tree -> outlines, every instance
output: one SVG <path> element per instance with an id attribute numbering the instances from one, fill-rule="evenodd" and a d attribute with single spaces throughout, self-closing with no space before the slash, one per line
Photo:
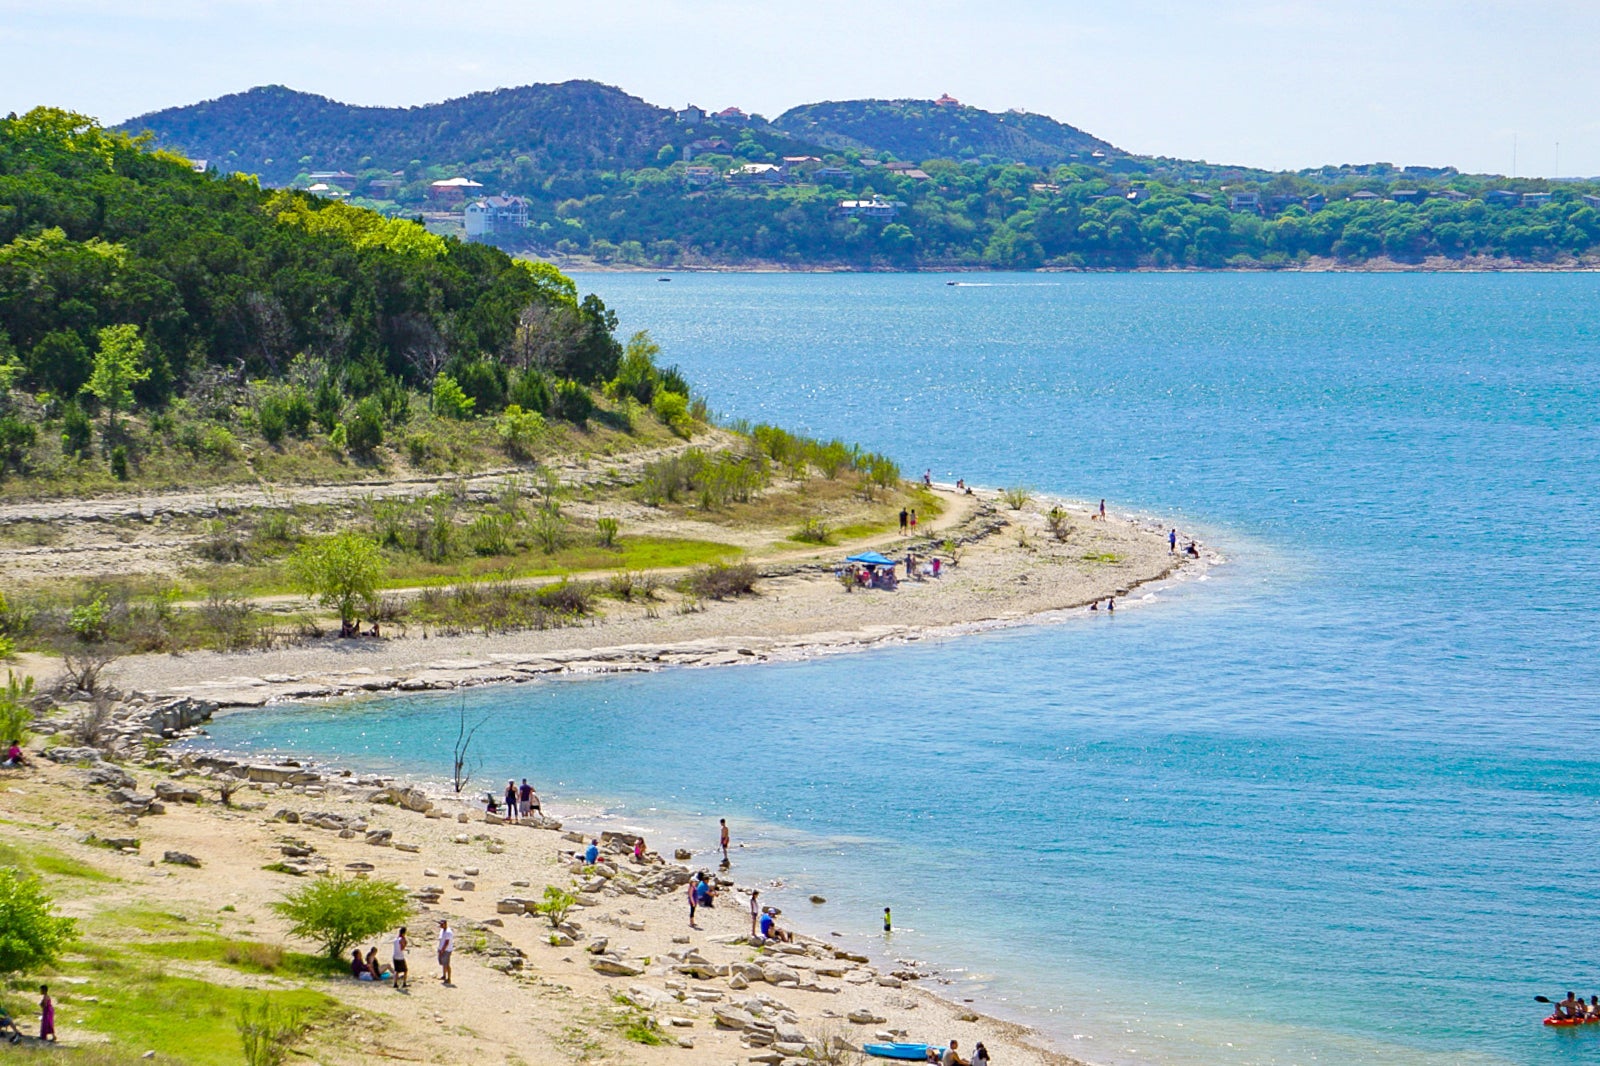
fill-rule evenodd
<path id="1" fill-rule="evenodd" d="M 8 668 L 6 685 L 0 689 L 0 745 L 7 745 L 11 742 L 25 740 L 27 732 L 34 719 L 34 713 L 30 703 L 34 689 L 34 677 L 26 675 L 19 677 Z M 0 636 L 0 646 L 10 639 Z M 0 607 L 4 599 L 0 598 Z"/>
<path id="2" fill-rule="evenodd" d="M 481 757 L 473 753 L 474 736 L 488 720 L 487 714 L 469 726 L 467 720 L 465 698 L 458 703 L 458 732 L 453 748 L 452 771 L 452 784 L 455 792 L 459 794 L 467 787 L 481 762 Z"/>
<path id="3" fill-rule="evenodd" d="M 117 412 L 131 405 L 133 398 L 133 386 L 148 379 L 151 373 L 150 367 L 144 365 L 145 347 L 136 324 L 123 324 L 103 328 L 99 332 L 99 346 L 89 380 L 84 388 L 99 399 L 108 411 L 108 427 L 115 429 Z"/>
<path id="4" fill-rule="evenodd" d="M 290 559 L 290 571 L 300 586 L 316 597 L 320 604 L 337 609 L 341 622 L 341 638 L 357 635 L 358 608 L 363 605 L 371 607 L 383 568 L 383 560 L 376 542 L 353 532 L 345 532 L 302 545 Z"/>
<path id="5" fill-rule="evenodd" d="M 328 958 L 339 958 L 350 945 L 400 924 L 412 912 L 404 889 L 394 882 L 326 877 L 314 881 L 272 905 L 274 911 L 291 921 L 290 935 L 319 943 Z"/>
<path id="6" fill-rule="evenodd" d="M 15 867 L 0 868 L 0 974 L 35 972 L 53 964 L 76 935 L 75 920 L 55 915 L 52 900 L 45 894 L 37 878 L 22 875 Z"/>

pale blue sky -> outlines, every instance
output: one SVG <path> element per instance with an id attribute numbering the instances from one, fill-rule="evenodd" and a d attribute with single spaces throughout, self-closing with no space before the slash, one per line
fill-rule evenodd
<path id="1" fill-rule="evenodd" d="M 416 104 L 491 88 L 582 77 L 606 81 L 661 105 L 740 106 L 772 116 L 797 103 L 868 96 L 933 97 L 944 91 L 984 108 L 1042 111 L 1134 151 L 1279 168 L 1378 160 L 1508 173 L 1516 137 L 1518 174 L 1545 175 L 1564 175 L 1600 175 L 1600 61 L 1600 0 L 1212 0 L 1188 3 L 1026 0 L 736 3 L 731 0 L 596 0 L 559 4 L 527 0 L 0 0 L 0 112 L 48 102 L 112 121 L 272 82 L 365 104 Z"/>

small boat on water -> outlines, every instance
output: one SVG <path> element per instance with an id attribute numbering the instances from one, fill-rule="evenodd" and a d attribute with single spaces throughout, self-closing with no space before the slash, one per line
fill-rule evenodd
<path id="1" fill-rule="evenodd" d="M 672 281 L 672 278 L 664 276 L 658 278 L 658 282 L 668 282 Z"/>
<path id="2" fill-rule="evenodd" d="M 1554 1014 L 1544 1019 L 1543 1024 L 1547 1026 L 1558 1027 L 1565 1027 L 1600 1024 L 1600 1017 L 1588 1016 L 1580 1018 L 1564 1017 Z"/>
<path id="3" fill-rule="evenodd" d="M 942 1055 L 944 1048 L 930 1048 L 930 1045 L 923 1043 L 865 1043 L 862 1049 L 867 1055 L 883 1058 L 927 1062 L 930 1050 Z"/>

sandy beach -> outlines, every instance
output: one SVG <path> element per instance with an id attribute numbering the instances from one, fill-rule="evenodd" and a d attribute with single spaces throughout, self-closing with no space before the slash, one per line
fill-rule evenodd
<path id="1" fill-rule="evenodd" d="M 945 489 L 948 509 L 914 537 L 885 536 L 837 548 L 796 552 L 758 562 L 762 576 L 754 596 L 689 603 L 667 594 L 661 603 L 608 605 L 605 615 L 584 626 L 521 632 L 443 636 L 415 626 L 377 639 L 327 640 L 263 652 L 128 656 L 114 662 L 106 674 L 123 691 L 198 697 L 228 706 L 258 706 L 275 701 L 527 681 L 556 673 L 598 674 L 686 666 L 721 666 L 800 658 L 1022 622 L 1132 593 L 1152 581 L 1193 576 L 1220 559 L 1203 545 L 1196 559 L 1182 554 L 1191 537 L 1179 529 L 1179 553 L 1170 553 L 1166 529 L 1149 519 L 1112 513 L 1102 522 L 1086 504 L 1037 500 L 1013 511 L 990 492 L 968 495 Z M 846 591 L 834 572 L 847 553 L 871 547 L 902 560 L 906 553 L 942 556 L 941 577 L 901 582 L 897 591 Z M 661 522 L 655 529 L 687 535 L 704 532 L 690 521 Z M 1046 511 L 1060 505 L 1059 536 L 1052 533 Z M 961 540 L 954 566 L 942 543 Z M 48 660 L 28 664 L 39 673 L 50 672 Z"/>

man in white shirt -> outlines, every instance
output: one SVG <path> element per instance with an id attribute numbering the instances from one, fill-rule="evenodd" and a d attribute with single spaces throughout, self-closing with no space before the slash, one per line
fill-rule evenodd
<path id="1" fill-rule="evenodd" d="M 393 988 L 400 991 L 408 985 L 408 978 L 406 958 L 406 950 L 408 943 L 406 927 L 402 926 L 393 940 L 392 953 L 394 980 Z"/>
<path id="2" fill-rule="evenodd" d="M 448 925 L 448 921 L 444 919 L 439 919 L 438 960 L 441 967 L 441 981 L 447 986 L 452 984 L 451 958 L 454 946 L 455 935 Z"/>

